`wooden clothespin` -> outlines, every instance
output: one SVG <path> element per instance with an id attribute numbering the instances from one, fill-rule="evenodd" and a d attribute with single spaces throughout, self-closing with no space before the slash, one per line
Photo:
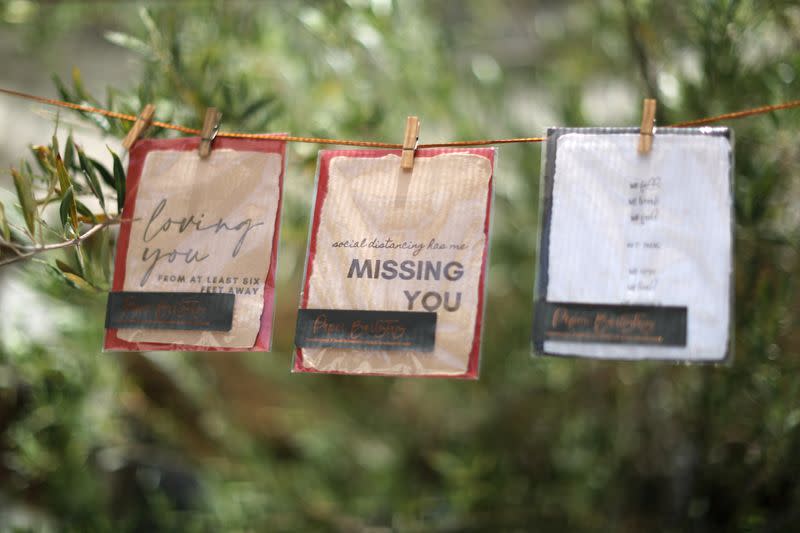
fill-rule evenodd
<path id="1" fill-rule="evenodd" d="M 649 154 L 652 148 L 654 137 L 654 128 L 656 109 L 656 100 L 648 98 L 643 101 L 642 121 L 641 123 L 638 150 L 638 154 Z"/>
<path id="2" fill-rule="evenodd" d="M 209 107 L 206 111 L 203 125 L 201 133 L 201 139 L 198 151 L 201 158 L 205 158 L 209 156 L 211 151 L 211 146 L 217 135 L 222 114 L 215 107 Z"/>
<path id="3" fill-rule="evenodd" d="M 133 145 L 144 133 L 149 126 L 153 118 L 155 111 L 155 106 L 152 104 L 146 104 L 131 129 L 125 137 L 122 143 L 123 147 L 128 151 Z"/>
<path id="4" fill-rule="evenodd" d="M 406 170 L 413 170 L 415 152 L 419 136 L 420 124 L 418 117 L 414 116 L 408 116 L 404 136 L 401 160 L 401 169 Z"/>

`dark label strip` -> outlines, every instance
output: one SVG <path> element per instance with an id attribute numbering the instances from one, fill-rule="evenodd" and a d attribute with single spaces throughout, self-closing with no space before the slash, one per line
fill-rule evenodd
<path id="1" fill-rule="evenodd" d="M 324 347 L 359 350 L 372 350 L 393 351 L 410 350 L 426 352 L 432 351 L 435 345 L 436 313 L 428 312 L 374 311 L 317 309 L 299 309 L 297 323 L 295 343 L 298 347 Z"/>
<path id="2" fill-rule="evenodd" d="M 130 329 L 134 328 L 151 329 L 182 330 L 231 331 L 233 312 L 235 296 L 231 294 L 204 293 L 142 292 L 110 292 L 107 305 L 106 328 Z"/>
<path id="3" fill-rule="evenodd" d="M 561 302 L 537 302 L 534 339 L 538 343 L 543 340 L 622 344 L 634 344 L 672 346 L 686 346 L 687 328 L 687 307 L 661 306 L 565 303 Z"/>

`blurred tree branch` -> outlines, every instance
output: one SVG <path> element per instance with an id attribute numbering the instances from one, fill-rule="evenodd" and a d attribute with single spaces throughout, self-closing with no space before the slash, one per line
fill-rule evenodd
<path id="1" fill-rule="evenodd" d="M 625 16 L 626 30 L 629 44 L 639 70 L 639 73 L 647 91 L 646 97 L 653 98 L 660 101 L 660 97 L 658 85 L 657 74 L 649 57 L 643 34 L 643 23 L 638 17 L 632 4 L 632 0 L 622 0 L 623 8 Z"/>
<path id="2" fill-rule="evenodd" d="M 93 225 L 83 233 L 77 237 L 68 241 L 57 243 L 38 246 L 18 246 L 10 242 L 5 242 L 0 239 L 0 248 L 7 248 L 14 252 L 17 256 L 4 260 L 0 260 L 0 267 L 6 266 L 11 264 L 29 259 L 41 253 L 78 246 L 85 241 L 94 235 L 110 226 L 118 224 L 122 221 L 118 219 L 109 219 L 103 222 Z"/>

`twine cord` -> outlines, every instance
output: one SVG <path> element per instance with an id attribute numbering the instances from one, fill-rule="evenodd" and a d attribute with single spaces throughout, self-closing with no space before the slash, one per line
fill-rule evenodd
<path id="1" fill-rule="evenodd" d="M 371 141 L 309 137 L 272 134 L 259 134 L 219 131 L 217 137 L 248 139 L 267 139 L 292 142 L 376 148 L 402 149 L 402 144 Z M 701 126 L 714 123 L 800 107 L 800 99 L 787 102 L 764 106 L 693 120 L 681 122 L 666 126 L 676 128 Z M 45 104 L 132 122 L 137 120 L 137 116 L 81 104 L 77 104 L 3 88 L 0 88 L 0 92 L 12 96 L 26 99 Z M 534 143 L 546 141 L 546 137 L 521 137 L 523 138 L 492 139 L 423 144 L 419 144 L 418 148 L 464 147 L 519 143 Z M 201 130 L 161 121 L 152 121 L 151 126 L 178 131 L 190 135 L 201 135 Z"/>

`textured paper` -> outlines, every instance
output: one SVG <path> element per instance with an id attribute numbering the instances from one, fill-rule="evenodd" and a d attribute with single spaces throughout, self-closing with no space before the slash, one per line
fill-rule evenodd
<path id="1" fill-rule="evenodd" d="M 435 311 L 421 306 L 423 296 L 433 290 L 441 296 L 442 304 L 438 309 L 434 351 L 425 353 L 416 351 L 364 351 L 329 348 L 298 348 L 297 370 L 374 374 L 474 376 L 477 371 L 490 207 L 493 149 L 454 152 L 418 150 L 412 173 L 402 172 L 398 156 L 384 151 L 381 157 L 368 157 L 369 152 L 346 152 L 339 156 L 321 154 L 316 207 L 307 265 L 302 308 L 416 311 Z M 463 266 L 463 274 L 455 281 L 445 280 L 443 274 L 438 281 L 347 277 L 354 259 L 363 260 L 408 261 L 457 262 Z M 386 243 L 387 238 L 400 247 L 404 241 L 410 247 L 376 248 L 369 246 L 369 242 Z M 449 308 L 455 308 L 456 293 L 461 293 L 460 306 L 454 311 L 444 311 L 444 293 L 448 293 Z M 420 292 L 410 307 L 405 291 Z M 432 307 L 437 301 L 437 297 L 429 296 L 426 301 Z"/>
<path id="2" fill-rule="evenodd" d="M 253 347 L 262 325 L 265 297 L 265 282 L 272 259 L 280 198 L 280 180 L 283 164 L 281 153 L 227 149 L 221 147 L 213 150 L 209 158 L 201 159 L 195 150 L 154 150 L 147 153 L 135 193 L 135 207 L 126 257 L 122 291 L 182 292 L 212 292 L 233 293 L 235 297 L 232 328 L 229 332 L 152 330 L 146 329 L 119 329 L 116 336 L 123 341 L 213 348 L 246 349 Z"/>
<path id="3" fill-rule="evenodd" d="M 552 187 L 552 211 L 547 230 L 545 300 L 560 302 L 684 306 L 688 308 L 687 346 L 679 347 L 579 343 L 548 340 L 543 343 L 545 353 L 617 358 L 646 359 L 719 360 L 726 356 L 729 336 L 732 251 L 731 144 L 725 135 L 674 133 L 658 131 L 652 151 L 647 157 L 636 153 L 637 133 L 565 133 L 556 137 L 557 146 Z"/>

